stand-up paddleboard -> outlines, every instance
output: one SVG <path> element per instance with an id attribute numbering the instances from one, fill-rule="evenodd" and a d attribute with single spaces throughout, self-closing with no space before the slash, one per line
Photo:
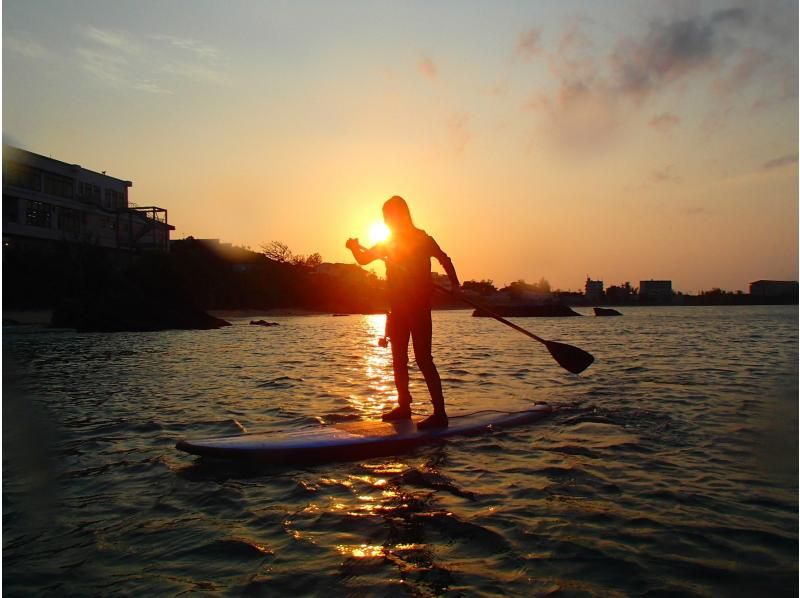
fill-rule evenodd
<path id="1" fill-rule="evenodd" d="M 268 433 L 250 433 L 231 436 L 179 441 L 176 445 L 177 449 L 196 455 L 232 459 L 246 459 L 272 463 L 302 463 L 358 460 L 401 453 L 420 445 L 430 443 L 453 436 L 475 434 L 498 428 L 505 428 L 534 422 L 552 413 L 553 408 L 546 404 L 538 404 L 528 410 L 514 412 L 484 411 L 467 415 L 451 417 L 449 428 L 420 431 L 412 419 L 396 422 L 368 421 L 352 422 L 306 427 L 291 431 Z"/>

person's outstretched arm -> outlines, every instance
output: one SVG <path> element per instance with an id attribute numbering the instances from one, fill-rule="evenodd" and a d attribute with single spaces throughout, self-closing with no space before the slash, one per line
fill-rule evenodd
<path id="1" fill-rule="evenodd" d="M 377 259 L 381 258 L 371 249 L 366 249 L 359 244 L 358 239 L 352 238 L 346 242 L 346 247 L 350 249 L 356 261 L 360 265 L 366 265 Z"/>

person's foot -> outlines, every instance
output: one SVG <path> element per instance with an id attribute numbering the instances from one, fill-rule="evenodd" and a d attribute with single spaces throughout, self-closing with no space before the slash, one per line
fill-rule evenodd
<path id="1" fill-rule="evenodd" d="M 411 418 L 411 412 L 410 407 L 406 406 L 399 406 L 389 412 L 385 413 L 381 417 L 382 421 L 388 422 L 397 421 L 403 420 Z"/>
<path id="2" fill-rule="evenodd" d="M 416 426 L 418 430 L 429 430 L 447 428 L 448 426 L 448 419 L 446 413 L 435 413 L 418 422 Z"/>

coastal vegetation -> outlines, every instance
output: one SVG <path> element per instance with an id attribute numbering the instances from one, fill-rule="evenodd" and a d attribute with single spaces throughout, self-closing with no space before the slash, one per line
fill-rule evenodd
<path id="1" fill-rule="evenodd" d="M 387 310 L 385 281 L 357 264 L 325 263 L 320 253 L 296 254 L 286 244 L 276 240 L 263 244 L 258 251 L 213 240 L 188 238 L 171 242 L 170 252 L 116 252 L 86 244 L 62 243 L 5 247 L 3 301 L 5 309 L 53 309 L 53 324 L 87 330 L 146 330 L 168 328 L 204 328 L 221 326 L 225 323 L 204 313 L 209 310 L 265 310 L 289 308 L 332 313 L 379 313 Z M 553 290 L 546 278 L 532 284 L 520 279 L 500 288 L 490 279 L 464 281 L 461 291 L 488 306 L 620 306 L 649 304 L 629 282 L 609 286 L 601 296 L 589 297 L 578 291 Z M 797 295 L 764 299 L 741 293 L 714 289 L 694 295 L 675 293 L 664 303 L 683 305 L 734 305 L 768 303 L 797 303 Z M 465 307 L 449 295 L 434 293 L 434 308 Z"/>

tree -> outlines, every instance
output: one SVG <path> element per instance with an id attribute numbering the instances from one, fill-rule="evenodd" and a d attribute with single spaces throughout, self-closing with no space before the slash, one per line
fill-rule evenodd
<path id="1" fill-rule="evenodd" d="M 480 281 L 471 280 L 463 282 L 462 287 L 463 291 L 471 291 L 482 296 L 490 296 L 498 290 L 494 285 L 492 280 L 482 280 Z"/>
<path id="2" fill-rule="evenodd" d="M 278 241 L 270 241 L 269 243 L 260 245 L 263 254 L 268 258 L 279 263 L 292 263 L 294 256 L 293 254 L 285 243 Z"/>
<path id="3" fill-rule="evenodd" d="M 305 259 L 305 266 L 311 268 L 315 268 L 322 264 L 323 260 L 321 254 L 317 252 L 308 255 Z"/>

